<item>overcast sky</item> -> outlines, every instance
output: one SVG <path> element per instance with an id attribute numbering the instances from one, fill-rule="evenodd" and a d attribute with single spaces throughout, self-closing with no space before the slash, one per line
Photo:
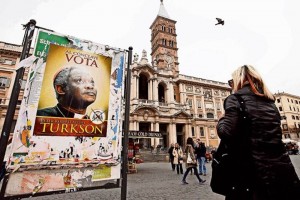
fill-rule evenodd
<path id="1" fill-rule="evenodd" d="M 299 79 L 300 71 L 300 14 L 297 0 L 183 0 L 164 0 L 164 5 L 170 17 L 176 21 L 177 38 L 180 74 L 188 75 L 217 81 L 226 82 L 231 76 L 232 71 L 243 64 L 251 64 L 262 74 L 268 86 L 272 92 L 286 92 L 300 96 L 300 83 Z M 17 44 L 21 44 L 24 32 L 21 25 L 26 23 L 31 19 L 35 19 L 38 26 L 48 28 L 60 33 L 70 35 L 108 45 L 126 49 L 130 46 L 140 55 L 143 49 L 147 50 L 149 62 L 151 60 L 150 56 L 151 46 L 150 40 L 151 32 L 149 28 L 159 12 L 160 0 L 90 0 L 86 1 L 76 0 L 2 0 L 0 16 L 0 41 Z M 216 17 L 225 19 L 225 26 L 215 26 Z"/>

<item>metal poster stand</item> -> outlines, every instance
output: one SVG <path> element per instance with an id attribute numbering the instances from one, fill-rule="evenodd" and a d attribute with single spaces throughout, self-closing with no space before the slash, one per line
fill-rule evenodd
<path id="1" fill-rule="evenodd" d="M 128 145 L 129 120 L 130 104 L 130 97 L 131 71 L 130 67 L 132 60 L 132 53 L 133 47 L 128 47 L 130 49 L 126 50 L 128 58 L 127 63 L 127 75 L 125 93 L 125 114 L 124 133 L 122 148 L 122 155 L 121 176 L 122 180 L 121 187 L 121 199 L 125 200 L 127 195 L 127 169 L 128 161 L 127 157 L 128 153 L 127 149 Z M 15 79 L 13 87 L 13 91 L 11 95 L 3 127 L 1 134 L 0 143 L 0 167 L 3 164 L 11 127 L 14 116 L 17 103 L 21 86 L 20 82 L 22 79 L 24 74 L 25 68 L 22 67 L 16 70 L 17 73 Z M 30 52 L 31 44 L 33 39 L 35 28 L 38 28 L 50 31 L 53 31 L 48 29 L 36 26 L 36 21 L 32 19 L 24 26 L 25 32 L 22 44 L 23 48 L 21 53 L 20 60 L 21 61 L 28 57 Z M 33 194 L 27 194 L 17 195 L 5 197 L 5 193 L 6 189 L 9 179 L 10 173 L 6 173 L 3 178 L 0 193 L 0 199 L 18 199 L 22 198 L 31 197 Z M 116 179 L 116 183 L 107 183 L 103 185 L 91 187 L 81 188 L 76 191 L 91 190 L 99 189 L 120 188 L 120 179 Z M 67 191 L 51 191 L 49 192 L 38 192 L 33 196 L 40 196 L 63 193 Z"/>

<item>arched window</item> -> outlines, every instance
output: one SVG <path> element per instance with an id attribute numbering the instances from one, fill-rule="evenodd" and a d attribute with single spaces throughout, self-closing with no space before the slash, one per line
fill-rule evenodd
<path id="1" fill-rule="evenodd" d="M 139 99 L 148 99 L 148 77 L 147 79 L 146 75 L 142 74 L 139 77 Z"/>
<path id="2" fill-rule="evenodd" d="M 158 86 L 158 94 L 159 102 L 165 103 L 166 101 L 165 92 L 165 88 L 164 84 L 160 83 Z"/>
<path id="3" fill-rule="evenodd" d="M 212 113 L 207 113 L 207 118 L 214 118 L 214 114 Z"/>

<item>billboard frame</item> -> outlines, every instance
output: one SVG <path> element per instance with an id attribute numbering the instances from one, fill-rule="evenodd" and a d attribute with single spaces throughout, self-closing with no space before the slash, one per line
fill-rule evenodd
<path id="1" fill-rule="evenodd" d="M 127 172 L 128 168 L 127 166 L 128 162 L 127 157 L 128 153 L 127 149 L 128 145 L 129 119 L 130 105 L 130 83 L 131 71 L 130 67 L 132 60 L 132 52 L 133 48 L 129 46 L 128 50 L 122 50 L 127 53 L 127 56 L 125 55 L 124 61 L 127 57 L 127 77 L 126 84 L 127 86 L 124 91 L 125 95 L 125 121 L 123 129 L 124 129 L 125 135 L 122 139 L 122 145 L 121 143 L 122 150 L 121 154 L 123 161 L 121 164 L 121 179 L 111 179 L 116 181 L 116 183 L 112 183 L 110 182 L 100 186 L 84 187 L 78 188 L 75 192 L 79 191 L 101 189 L 117 188 L 121 187 L 121 199 L 126 199 L 127 191 Z M 52 31 L 52 30 L 36 26 L 36 20 L 31 20 L 23 27 L 26 28 L 24 37 L 22 45 L 24 46 L 21 55 L 20 61 L 28 57 L 31 44 L 35 29 L 38 28 L 43 30 Z M 15 171 L 10 171 L 5 174 L 2 182 L 0 194 L 1 199 L 23 198 L 28 197 L 32 197 L 33 194 L 30 193 L 14 195 L 5 196 L 5 193 L 8 182 L 10 175 Z M 25 69 L 20 67 L 17 71 L 17 74 L 14 85 L 14 92 L 11 97 L 15 96 L 18 97 L 20 91 L 19 80 L 21 80 L 24 74 Z M 1 166 L 4 162 L 6 148 L 8 141 L 8 137 L 3 126 L 3 129 L 0 140 L 4 147 L 3 151 L 1 150 L 0 160 Z M 33 196 L 41 196 L 55 194 L 68 193 L 64 190 L 55 190 L 51 191 L 43 192 L 37 192 Z M 13 101 L 9 101 L 11 105 L 8 107 L 8 111 L 13 118 L 16 108 L 16 101 L 14 106 Z M 12 120 L 8 120 L 6 115 L 5 123 L 6 121 L 6 127 L 11 128 Z M 114 48 L 106 46 L 108 50 L 123 51 L 119 48 Z M 122 179 L 122 186 L 119 181 Z M 17 102 L 18 98 L 15 98 Z M 126 67 L 123 68 L 126 70 Z"/>

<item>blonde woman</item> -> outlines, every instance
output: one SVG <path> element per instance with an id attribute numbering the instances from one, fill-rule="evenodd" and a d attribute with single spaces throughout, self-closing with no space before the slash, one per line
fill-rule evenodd
<path id="1" fill-rule="evenodd" d="M 280 125 L 281 121 L 280 115 L 274 103 L 275 98 L 269 90 L 263 80 L 260 74 L 251 65 L 245 65 L 235 70 L 232 75 L 232 79 L 228 82 L 232 89 L 234 94 L 229 95 L 224 102 L 225 115 L 219 121 L 217 127 L 218 134 L 222 141 L 226 142 L 231 153 L 235 158 L 231 165 L 234 172 L 228 182 L 231 188 L 226 195 L 226 200 L 236 200 L 240 199 L 247 200 L 267 200 L 300 199 L 300 182 L 294 168 L 282 142 L 282 133 Z M 245 105 L 245 115 L 241 115 L 242 104 Z M 240 105 L 238 98 L 242 99 Z"/>
<path id="2" fill-rule="evenodd" d="M 181 148 L 178 143 L 175 143 L 175 146 L 173 150 L 174 162 L 175 167 L 177 172 L 177 174 L 183 174 L 182 161 L 183 163 L 183 152 Z"/>

